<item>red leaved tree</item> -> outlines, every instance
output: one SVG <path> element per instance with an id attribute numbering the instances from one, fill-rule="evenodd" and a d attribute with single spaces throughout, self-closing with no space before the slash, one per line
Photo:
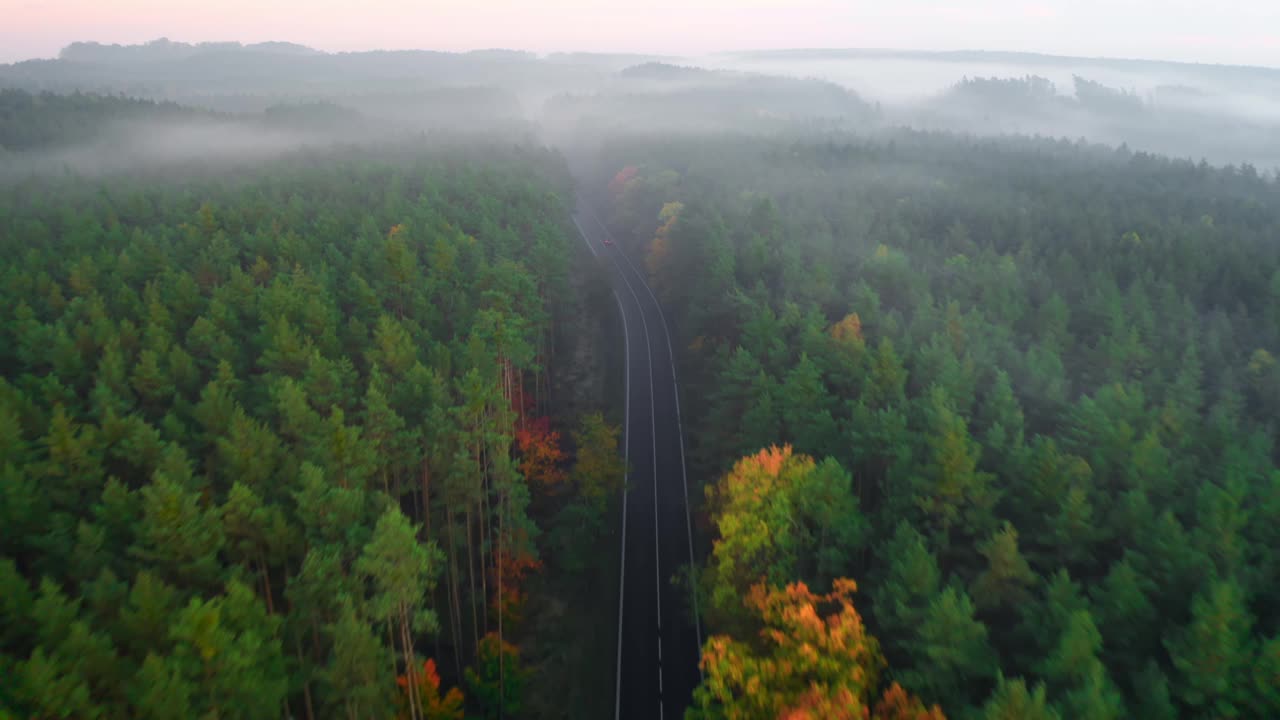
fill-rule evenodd
<path id="1" fill-rule="evenodd" d="M 422 711 L 421 717 L 425 720 L 463 720 L 463 693 L 457 688 L 451 688 L 442 695 L 440 691 L 441 681 L 433 659 L 426 659 L 420 672 L 412 673 Z M 410 718 L 409 695 L 409 678 L 402 675 L 397 677 L 397 684 L 403 693 L 399 696 L 400 708 L 397 718 Z"/>
<path id="2" fill-rule="evenodd" d="M 620 170 L 610 182 L 608 188 L 615 198 L 619 196 L 624 191 L 626 186 L 638 173 L 638 168 L 635 166 L 626 166 Z"/>
<path id="3" fill-rule="evenodd" d="M 558 492 L 566 476 L 561 466 L 566 456 L 561 446 L 561 437 L 559 432 L 551 429 L 549 417 L 542 417 L 526 423 L 525 427 L 516 430 L 515 439 L 520 456 L 519 469 L 523 477 L 544 493 L 551 494 Z"/>

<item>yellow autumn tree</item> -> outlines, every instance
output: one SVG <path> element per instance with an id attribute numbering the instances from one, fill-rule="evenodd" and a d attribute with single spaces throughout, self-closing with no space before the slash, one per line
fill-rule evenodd
<path id="1" fill-rule="evenodd" d="M 865 352 L 865 343 L 860 316 L 855 312 L 851 312 L 831 327 L 830 334 L 833 339 L 842 346 L 858 354 Z"/>
<path id="2" fill-rule="evenodd" d="M 741 600 L 757 582 L 778 587 L 798 579 L 822 584 L 839 575 L 866 536 L 866 523 L 859 509 L 851 476 L 834 459 L 816 460 L 787 446 L 767 448 L 739 460 L 730 472 L 705 490 L 716 534 L 703 578 L 708 620 L 726 632 L 743 633 L 756 624 L 749 611 L 745 612 Z"/>
<path id="3" fill-rule="evenodd" d="M 783 588 L 769 587 L 762 583 L 754 585 L 744 602 L 763 625 L 759 642 L 746 642 L 722 635 L 710 637 L 705 646 L 701 663 L 704 679 L 696 691 L 689 717 L 699 720 L 934 720 L 945 720 L 937 706 L 929 708 L 896 685 L 892 685 L 872 711 L 872 697 L 885 664 L 877 640 L 869 635 L 851 600 L 857 586 L 852 579 L 837 579 L 830 594 L 816 595 L 804 583 L 794 583 Z"/>
<path id="4" fill-rule="evenodd" d="M 660 276 L 669 253 L 670 234 L 684 206 L 681 202 L 666 202 L 659 213 L 659 219 L 662 224 L 658 227 L 646 255 L 646 266 L 651 277 L 656 278 Z"/>

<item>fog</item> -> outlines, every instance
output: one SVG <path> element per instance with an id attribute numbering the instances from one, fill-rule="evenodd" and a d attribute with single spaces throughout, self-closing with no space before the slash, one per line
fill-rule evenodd
<path id="1" fill-rule="evenodd" d="M 309 147 L 327 146 L 336 139 L 331 135 L 270 129 L 242 124 L 198 122 L 190 123 L 159 123 L 143 121 L 106 128 L 98 139 L 0 156 L 0 179 L 12 180 L 34 175 L 69 172 L 89 176 L 123 173 L 145 173 L 149 172 L 195 174 L 211 171 L 222 171 L 279 157 L 286 153 Z"/>
<path id="2" fill-rule="evenodd" d="M 1275 145 L 1280 127 L 1280 72 L 1273 69 L 1145 61 L 1075 58 L 1019 53 L 935 53 L 884 51 L 802 51 L 722 54 L 688 59 L 701 66 L 798 78 L 816 78 L 843 86 L 885 109 L 888 124 L 986 134 L 1011 132 L 1083 139 L 1218 163 L 1251 163 L 1270 168 L 1280 165 L 1280 152 Z M 967 79 L 1021 79 L 1030 76 L 1049 81 L 1064 100 L 1075 100 L 1075 78 L 1082 78 L 1133 96 L 1141 105 L 1141 116 L 1124 117 L 1064 103 L 1038 116 L 1034 108 L 999 107 L 956 98 L 955 85 Z"/>
<path id="3" fill-rule="evenodd" d="M 688 60 L 703 66 L 786 76 L 820 78 L 849 87 L 874 101 L 899 103 L 917 101 L 940 94 L 964 77 L 1020 77 L 1030 74 L 1044 77 L 1060 86 L 1069 88 L 1073 77 L 1078 75 L 1111 86 L 1146 94 L 1162 86 L 1182 86 L 1193 87 L 1214 84 L 1221 90 L 1242 93 L 1265 88 L 1258 87 L 1259 76 L 1250 69 L 1174 63 L 1076 58 L 1018 53 L 917 53 L 882 51 L 814 53 L 744 53 L 712 55 Z M 1271 81 L 1271 91 L 1280 90 L 1280 71 L 1263 71 L 1276 76 Z"/>
<path id="4" fill-rule="evenodd" d="M 139 46 L 73 45 L 59 59 L 0 65 L 0 87 L 67 97 L 127 96 L 163 103 L 156 107 L 130 107 L 121 121 L 84 127 L 55 143 L 32 143 L 0 135 L 8 175 L 33 168 L 71 168 L 94 172 L 160 164 L 239 163 L 313 145 L 438 132 L 486 133 L 518 138 L 536 134 L 563 147 L 613 132 L 681 133 L 878 132 L 901 127 L 982 135 L 1037 135 L 1093 142 L 1219 164 L 1252 164 L 1268 171 L 1280 166 L 1280 69 L 986 52 L 939 53 L 871 50 L 741 52 L 681 58 L 621 54 L 559 53 L 545 55 L 501 50 L 461 53 L 423 51 L 326 53 L 287 43 L 194 45 L 159 41 Z"/>

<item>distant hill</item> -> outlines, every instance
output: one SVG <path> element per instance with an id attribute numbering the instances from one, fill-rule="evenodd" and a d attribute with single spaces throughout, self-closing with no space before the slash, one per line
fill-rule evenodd
<path id="1" fill-rule="evenodd" d="M 125 97 L 75 93 L 68 95 L 45 93 L 35 94 L 15 89 L 0 89 L 0 147 L 10 151 L 21 151 L 89 141 L 98 138 L 109 126 L 140 122 L 215 121 L 225 119 L 222 115 L 180 106 L 169 102 L 158 102 Z"/>
<path id="2" fill-rule="evenodd" d="M 144 44 L 136 45 L 102 44 L 94 42 L 79 42 L 69 45 L 59 53 L 59 59 L 76 62 L 93 63 L 145 63 L 183 60 L 206 53 L 221 52 L 239 52 L 255 54 L 306 56 L 321 55 L 322 52 L 302 45 L 286 42 L 267 42 L 245 45 L 238 42 L 208 42 L 195 44 L 170 41 L 165 37 Z"/>
<path id="3" fill-rule="evenodd" d="M 746 59 L 807 59 L 811 60 L 834 59 L 917 59 L 937 61 L 1008 63 L 1021 65 L 1070 63 L 1077 64 L 1153 66 L 1168 66 L 1228 70 L 1246 70 L 1280 74 L 1280 69 L 1262 66 L 1213 64 L 1153 59 L 1074 56 L 1012 51 L 974 50 L 938 51 L 895 49 L 857 48 L 805 49 L 792 49 L 735 51 L 722 55 Z"/>
<path id="4" fill-rule="evenodd" d="M 714 72 L 703 68 L 676 65 L 662 62 L 647 62 L 638 65 L 634 65 L 623 69 L 619 73 L 624 77 L 664 80 L 673 79 L 684 79 L 709 76 Z"/>
<path id="5" fill-rule="evenodd" d="M 549 54 L 544 58 L 545 62 L 563 65 L 579 65 L 620 69 L 649 62 L 660 62 L 662 58 L 652 55 L 621 53 L 560 52 Z"/>
<path id="6" fill-rule="evenodd" d="M 564 95 L 547 102 L 547 123 L 558 128 L 577 128 L 584 122 L 594 128 L 676 132 L 739 131 L 770 131 L 785 127 L 821 127 L 866 128 L 878 122 L 878 111 L 853 91 L 829 82 L 726 71 L 712 71 L 652 63 L 621 73 L 619 82 L 595 93 Z"/>
<path id="7" fill-rule="evenodd" d="M 487 49 L 461 53 L 424 50 L 388 50 L 330 53 L 287 42 L 269 42 L 246 45 L 234 42 L 185 43 L 162 39 L 139 45 L 108 45 L 83 41 L 66 47 L 57 59 L 0 64 L 0 86 L 35 92 L 121 94 L 231 112 L 259 112 L 272 105 L 333 101 L 356 94 L 383 93 L 416 94 L 448 88 L 492 87 L 526 98 L 548 97 L 568 89 L 595 87 L 617 71 L 611 56 L 559 56 L 554 60 L 543 60 L 533 53 L 501 49 Z M 625 64 L 635 64 L 636 55 Z"/>
<path id="8" fill-rule="evenodd" d="M 1027 69 L 1068 66 L 1081 69 L 1098 68 L 1140 74 L 1164 71 L 1186 78 L 1223 87 L 1250 87 L 1258 83 L 1275 88 L 1280 87 L 1280 68 L 1256 66 L 1215 64 L 1132 58 L 1083 57 L 1023 52 L 974 50 L 938 51 L 851 48 L 847 49 L 807 49 L 744 51 L 719 54 L 721 58 L 748 61 L 841 61 L 908 60 L 941 63 L 981 65 L 1004 65 Z"/>
<path id="9" fill-rule="evenodd" d="M 311 138 L 352 138 L 370 127 L 367 118 L 357 109 L 327 101 L 273 105 L 260 112 L 226 113 L 188 107 L 171 102 L 161 102 L 115 95 L 35 93 L 13 89 L 1 89 L 0 94 L 0 150 L 15 153 L 81 146 L 96 143 L 121 149 L 129 143 L 144 142 L 150 137 L 177 129 L 197 129 L 202 132 L 274 133 Z"/>

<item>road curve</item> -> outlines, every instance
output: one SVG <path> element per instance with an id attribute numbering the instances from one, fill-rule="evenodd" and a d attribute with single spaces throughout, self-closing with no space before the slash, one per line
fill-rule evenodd
<path id="1" fill-rule="evenodd" d="M 692 563 L 693 551 L 677 381 L 669 332 L 659 304 L 637 268 L 617 244 L 604 244 L 610 232 L 584 198 L 579 197 L 573 220 L 582 237 L 609 276 L 622 316 L 626 352 L 625 455 L 630 469 L 623 502 L 621 576 L 619 593 L 618 644 L 615 696 L 616 720 L 681 718 L 699 679 L 698 662 L 701 637 L 692 596 L 687 589 L 673 584 L 671 578 Z"/>

